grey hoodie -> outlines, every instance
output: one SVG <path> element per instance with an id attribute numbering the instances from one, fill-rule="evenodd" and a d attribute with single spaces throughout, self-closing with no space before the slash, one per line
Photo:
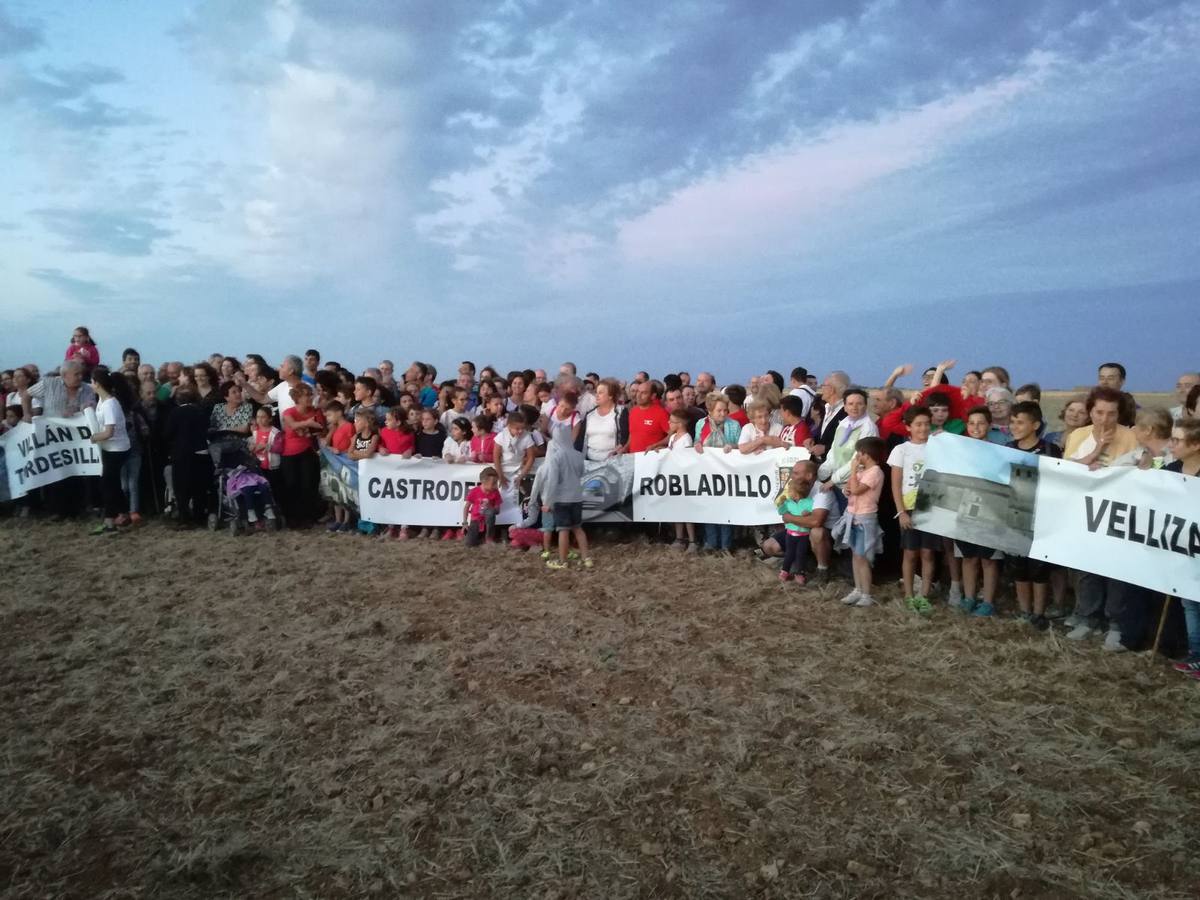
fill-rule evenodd
<path id="1" fill-rule="evenodd" d="M 584 455 L 574 447 L 570 429 L 554 429 L 546 457 L 538 477 L 542 479 L 540 487 L 540 498 L 542 503 L 551 507 L 556 504 L 583 503 L 582 481 L 584 473 Z"/>

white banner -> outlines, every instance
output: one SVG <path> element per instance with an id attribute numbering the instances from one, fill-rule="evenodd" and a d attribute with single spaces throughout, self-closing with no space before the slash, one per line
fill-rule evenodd
<path id="1" fill-rule="evenodd" d="M 1200 600 L 1200 479 L 1169 472 L 1120 467 L 1092 471 L 1080 464 L 1061 460 L 1041 459 L 1036 500 L 1035 527 L 1031 556 L 1122 580 L 1176 596 Z"/>
<path id="2" fill-rule="evenodd" d="M 378 524 L 449 527 L 461 526 L 467 492 L 478 483 L 480 472 L 487 466 L 474 464 L 448 464 L 440 460 L 420 459 L 404 459 L 394 456 L 376 457 L 358 462 L 358 489 L 360 512 L 363 519 Z M 509 525 L 520 522 L 515 485 L 510 482 L 508 489 L 501 491 L 503 502 L 496 524 Z"/>
<path id="3" fill-rule="evenodd" d="M 771 449 L 757 454 L 742 454 L 735 448 L 730 451 L 707 449 L 701 454 L 690 449 L 678 451 L 663 450 L 636 454 L 633 490 L 634 520 L 646 522 L 685 522 L 742 525 L 761 525 L 781 522 L 774 500 L 789 477 L 792 464 L 809 456 L 804 448 Z"/>
<path id="4" fill-rule="evenodd" d="M 1200 599 L 1200 479 L 1162 471 L 1117 467 L 1094 471 L 1080 464 L 1031 454 L 955 435 L 938 435 L 930 440 L 913 523 L 922 530 L 1112 578 L 1181 597 Z"/>
<path id="5" fill-rule="evenodd" d="M 23 422 L 0 437 L 0 445 L 3 449 L 11 499 L 17 499 L 36 489 L 72 476 L 97 476 L 101 474 L 101 458 L 99 448 L 90 441 L 92 430 L 83 414 L 70 418 L 35 417 L 32 424 Z"/>

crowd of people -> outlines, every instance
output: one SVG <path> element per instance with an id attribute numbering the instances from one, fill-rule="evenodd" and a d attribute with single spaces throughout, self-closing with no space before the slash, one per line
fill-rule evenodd
<path id="1" fill-rule="evenodd" d="M 40 415 L 68 417 L 93 408 L 103 471 L 99 479 L 67 478 L 15 502 L 16 515 L 67 518 L 102 510 L 92 533 L 111 536 L 136 527 L 150 514 L 170 513 L 176 528 L 202 527 L 217 513 L 213 468 L 231 447 L 250 460 L 227 485 L 252 527 L 321 528 L 329 532 L 374 533 L 385 539 L 458 539 L 469 545 L 503 541 L 495 522 L 503 491 L 516 484 L 529 495 L 527 526 L 540 530 L 547 567 L 593 566 L 582 516 L 581 476 L 587 464 L 642 451 L 751 454 L 778 447 L 805 447 L 811 458 L 797 462 L 777 501 L 778 519 L 753 529 L 679 523 L 667 528 L 667 544 L 676 552 L 730 555 L 737 544 L 778 568 L 785 586 L 844 578 L 853 585 L 841 602 L 862 609 L 876 604 L 875 584 L 898 574 L 906 607 L 921 615 L 933 611 L 935 593 L 964 615 L 995 616 L 1003 583 L 1011 583 L 1017 618 L 1042 632 L 1060 619 L 1072 641 L 1103 635 L 1105 650 L 1143 649 L 1159 598 L 1132 584 L 922 532 L 912 522 L 929 438 L 945 431 L 1095 468 L 1134 466 L 1200 475 L 1200 372 L 1180 375 L 1172 408 L 1141 408 L 1125 390 L 1126 368 L 1116 361 L 1100 364 L 1094 387 L 1067 402 L 1055 421 L 1046 421 L 1037 383 L 1014 384 L 1004 366 L 989 366 L 951 382 L 952 359 L 924 370 L 920 387 L 906 391 L 897 385 L 913 368 L 899 365 L 879 388 L 858 387 L 844 370 L 819 378 L 802 367 L 768 372 L 722 388 L 709 372 L 674 372 L 657 379 L 642 370 L 627 381 L 577 371 L 575 364 L 502 372 L 464 360 L 447 380 L 430 363 L 414 362 L 400 374 L 388 359 L 357 374 L 313 349 L 271 365 L 261 356 L 212 356 L 188 366 L 177 360 L 153 366 L 128 347 L 117 364 L 105 365 L 88 329 L 80 326 L 53 372 L 28 364 L 0 373 L 7 429 Z M 374 527 L 336 496 L 321 496 L 318 453 L 323 447 L 354 462 L 380 454 L 486 465 L 464 505 L 461 529 Z M 1200 681 L 1200 596 L 1182 603 L 1187 656 L 1176 668 Z"/>

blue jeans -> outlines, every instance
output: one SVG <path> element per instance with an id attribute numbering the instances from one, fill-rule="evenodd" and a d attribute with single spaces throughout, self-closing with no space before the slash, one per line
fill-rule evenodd
<path id="1" fill-rule="evenodd" d="M 704 524 L 705 543 L 710 549 L 721 550 L 730 550 L 732 545 L 733 526 L 729 524 Z"/>
<path id="2" fill-rule="evenodd" d="M 1189 660 L 1200 660 L 1200 602 L 1187 599 L 1181 600 L 1186 624 Z"/>
<path id="3" fill-rule="evenodd" d="M 140 451 L 129 453 L 121 469 L 120 476 L 121 486 L 128 502 L 129 512 L 134 513 L 140 513 L 140 477 L 142 458 Z"/>

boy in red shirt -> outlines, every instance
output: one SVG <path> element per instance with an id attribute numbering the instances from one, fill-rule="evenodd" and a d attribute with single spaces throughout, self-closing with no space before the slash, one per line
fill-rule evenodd
<path id="1" fill-rule="evenodd" d="M 480 483 L 469 490 L 466 496 L 463 513 L 464 540 L 467 546 L 478 546 L 481 542 L 489 544 L 493 543 L 492 532 L 502 501 L 498 486 L 499 477 L 495 468 L 488 466 L 480 472 Z"/>
<path id="2" fill-rule="evenodd" d="M 345 419 L 343 404 L 335 400 L 327 403 L 323 408 L 328 429 L 328 437 L 323 440 L 326 446 L 336 454 L 343 454 L 349 451 L 353 439 L 354 431 L 353 425 Z"/>

